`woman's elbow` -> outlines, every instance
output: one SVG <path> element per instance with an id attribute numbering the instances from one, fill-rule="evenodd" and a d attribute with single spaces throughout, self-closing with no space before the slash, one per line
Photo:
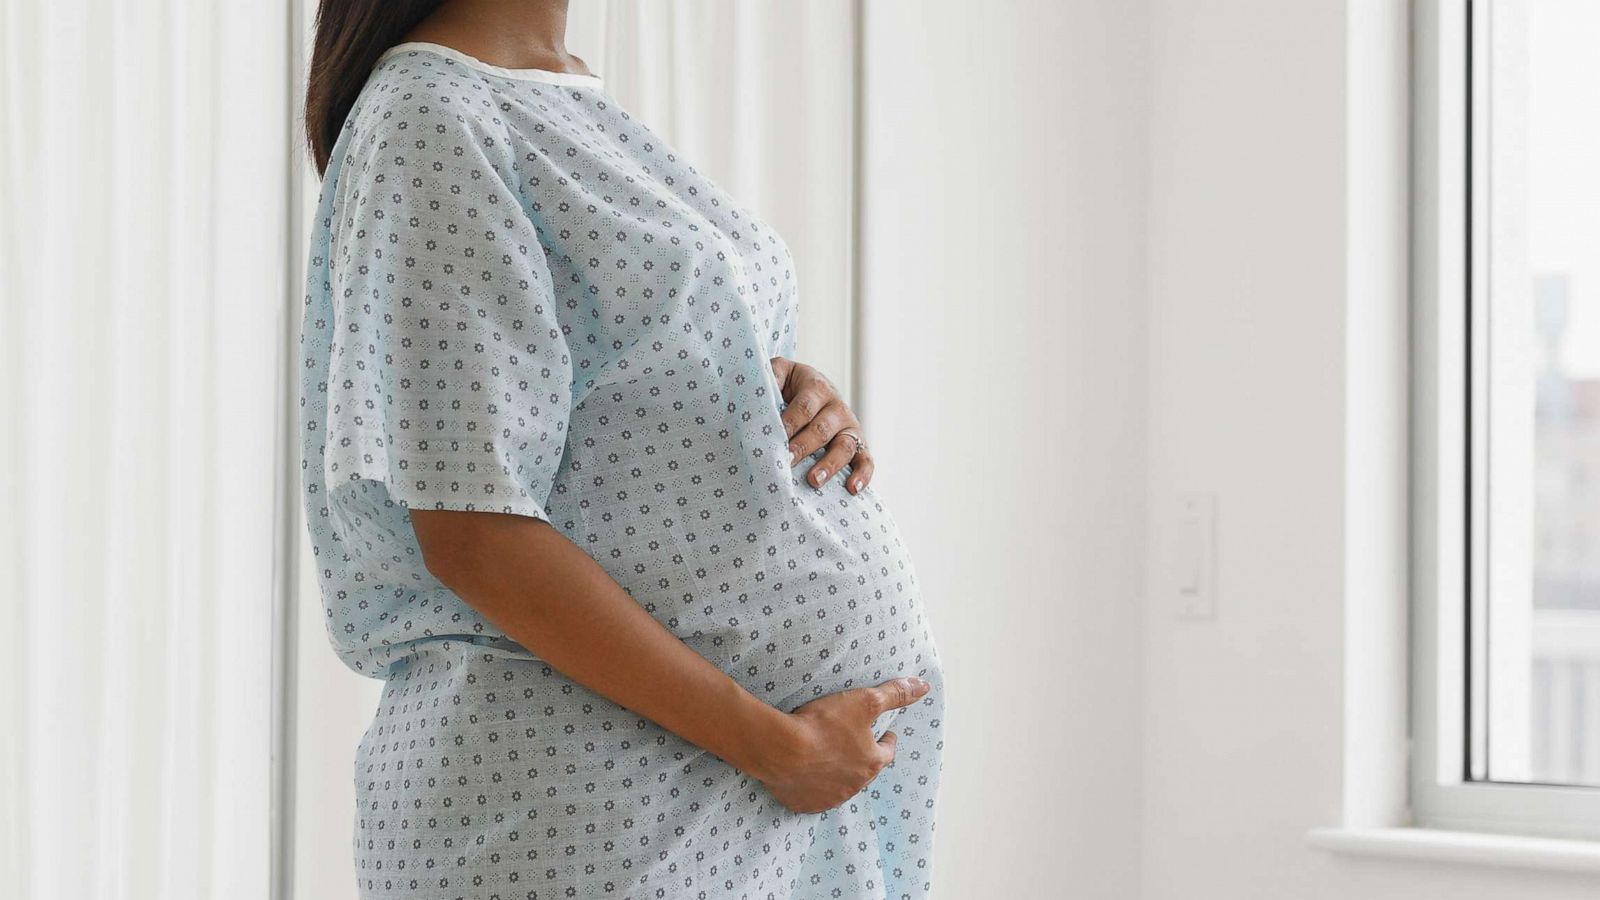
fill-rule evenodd
<path id="1" fill-rule="evenodd" d="M 526 550 L 530 539 L 529 528 L 544 524 L 530 517 L 498 513 L 445 510 L 411 510 L 411 521 L 425 568 L 445 586 L 456 591 L 484 578 L 494 561 L 515 558 L 518 550 Z"/>

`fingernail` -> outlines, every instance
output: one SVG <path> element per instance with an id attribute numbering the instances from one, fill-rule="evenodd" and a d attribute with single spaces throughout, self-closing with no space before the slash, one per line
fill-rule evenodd
<path id="1" fill-rule="evenodd" d="M 828 473 L 826 469 L 818 467 L 816 477 L 816 482 L 819 484 L 826 480 Z"/>
<path id="2" fill-rule="evenodd" d="M 855 479 L 850 482 L 850 486 L 852 491 L 859 491 L 861 484 L 860 479 Z"/>
<path id="3" fill-rule="evenodd" d="M 909 678 L 910 685 L 915 689 L 920 689 L 927 686 L 927 682 L 919 677 L 913 676 Z"/>

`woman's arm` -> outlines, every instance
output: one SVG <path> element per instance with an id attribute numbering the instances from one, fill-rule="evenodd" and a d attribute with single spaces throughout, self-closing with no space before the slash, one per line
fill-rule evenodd
<path id="1" fill-rule="evenodd" d="M 412 509 L 411 518 L 428 571 L 500 629 L 568 677 L 651 720 L 762 781 L 779 778 L 777 763 L 792 740 L 795 726 L 788 715 L 756 697 L 661 625 L 590 557 L 548 523 L 530 517 L 498 513 Z"/>
<path id="2" fill-rule="evenodd" d="M 780 803 L 794 812 L 824 812 L 851 798 L 893 761 L 897 736 L 892 730 L 874 739 L 871 726 L 881 713 L 919 701 L 931 687 L 920 679 L 904 677 L 824 695 L 786 713 L 758 699 L 661 625 L 591 558 L 549 524 L 533 517 L 499 513 L 412 509 L 410 518 L 429 571 L 499 628 L 574 681 L 651 720 L 762 782 Z"/>

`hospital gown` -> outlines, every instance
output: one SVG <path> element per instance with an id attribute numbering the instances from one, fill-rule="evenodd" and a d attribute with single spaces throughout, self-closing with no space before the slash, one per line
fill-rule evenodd
<path id="1" fill-rule="evenodd" d="M 795 271 L 785 242 L 608 95 L 599 77 L 493 66 L 440 45 L 413 41 L 390 48 L 375 65 L 333 147 L 313 224 L 300 345 L 303 499 L 332 647 L 353 671 L 386 681 L 378 710 L 355 752 L 354 858 L 362 898 L 925 898 L 931 891 L 935 802 L 942 762 L 943 672 L 911 561 L 890 512 L 872 488 L 848 493 L 848 465 L 817 489 L 802 479 L 810 463 L 791 464 L 771 357 L 793 355 L 798 311 Z M 787 712 L 825 694 L 914 674 L 933 682 L 923 699 L 877 718 L 873 733 L 898 732 L 897 758 L 851 799 L 823 813 L 791 813 L 752 776 L 568 678 L 499 630 L 427 572 L 410 525 L 408 509 L 483 510 L 545 520 L 594 558 L 654 618 L 761 699 Z"/>

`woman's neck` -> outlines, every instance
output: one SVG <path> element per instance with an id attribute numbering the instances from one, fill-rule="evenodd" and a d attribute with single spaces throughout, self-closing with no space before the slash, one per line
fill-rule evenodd
<path id="1" fill-rule="evenodd" d="M 451 47 L 490 64 L 512 69 L 531 68 L 588 75 L 592 74 L 583 60 L 567 51 L 564 44 L 569 0 L 447 0 L 424 20 L 401 37 L 401 41 L 426 41 Z"/>

